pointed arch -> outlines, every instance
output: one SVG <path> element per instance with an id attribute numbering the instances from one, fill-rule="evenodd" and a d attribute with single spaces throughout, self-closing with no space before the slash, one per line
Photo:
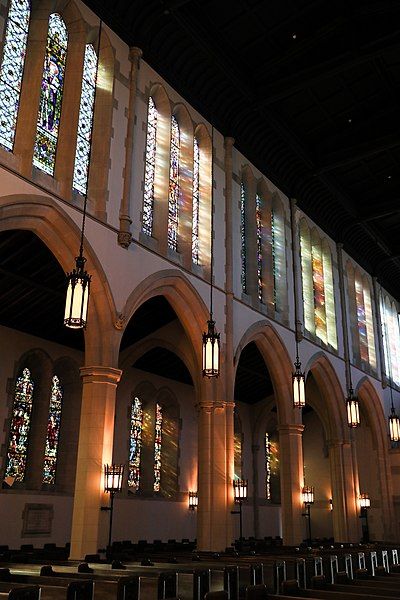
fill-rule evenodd
<path id="1" fill-rule="evenodd" d="M 54 255 L 65 272 L 70 271 L 75 263 L 75 258 L 80 241 L 80 230 L 68 215 L 50 198 L 45 196 L 15 195 L 0 198 L 0 231 L 15 229 L 29 230 L 35 233 L 44 243 Z M 85 255 L 87 259 L 87 269 L 92 275 L 91 293 L 89 313 L 90 322 L 85 333 L 85 364 L 90 365 L 96 365 L 113 366 L 118 364 L 118 333 L 114 326 L 117 317 L 113 297 L 105 274 L 99 260 L 87 240 L 85 240 Z"/>

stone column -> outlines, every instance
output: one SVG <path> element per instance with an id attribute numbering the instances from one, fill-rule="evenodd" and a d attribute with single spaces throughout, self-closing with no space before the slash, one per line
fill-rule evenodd
<path id="1" fill-rule="evenodd" d="M 283 543 L 286 545 L 295 545 L 300 543 L 305 537 L 304 521 L 302 515 L 301 489 L 303 485 L 303 462 L 302 433 L 304 429 L 304 425 L 300 424 L 287 424 L 278 427 L 281 452 L 281 494 L 282 516 Z"/>
<path id="2" fill-rule="evenodd" d="M 131 47 L 129 57 L 131 62 L 130 85 L 130 92 L 128 112 L 128 117 L 127 132 L 125 144 L 126 148 L 125 155 L 124 183 L 123 196 L 121 202 L 119 214 L 120 226 L 118 234 L 118 242 L 123 248 L 128 248 L 131 242 L 132 236 L 130 230 L 130 226 L 132 222 L 130 216 L 130 201 L 132 177 L 133 159 L 134 126 L 135 122 L 135 112 L 137 92 L 137 80 L 140 63 L 140 59 L 142 55 L 142 50 L 136 47 Z"/>
<path id="3" fill-rule="evenodd" d="M 350 441 L 336 440 L 328 440 L 331 474 L 333 509 L 332 513 L 334 537 L 336 542 L 356 542 L 360 537 L 360 531 L 356 506 L 356 495 L 352 446 Z"/>
<path id="4" fill-rule="evenodd" d="M 200 551 L 222 551 L 231 544 L 232 539 L 230 510 L 233 506 L 233 492 L 231 471 L 232 467 L 229 463 L 229 452 L 230 441 L 233 437 L 233 403 L 216 400 L 217 388 L 222 388 L 221 381 L 205 381 L 203 387 L 203 391 L 210 387 L 209 398 L 200 400 L 198 407 L 199 412 L 198 425 L 198 496 L 199 500 L 197 520 L 197 546 Z"/>
<path id="5" fill-rule="evenodd" d="M 99 545 L 104 545 L 106 540 L 108 521 L 100 512 L 101 505 L 108 504 L 109 500 L 104 492 L 103 471 L 103 465 L 112 461 L 116 389 L 122 373 L 119 369 L 108 367 L 95 366 L 81 368 L 81 375 L 83 382 L 82 403 L 76 476 L 71 537 L 71 546 L 70 559 L 83 559 L 86 554 L 92 554 L 97 552 Z"/>

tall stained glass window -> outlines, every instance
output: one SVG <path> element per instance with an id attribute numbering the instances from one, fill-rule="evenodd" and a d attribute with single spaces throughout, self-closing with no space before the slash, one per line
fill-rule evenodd
<path id="1" fill-rule="evenodd" d="M 277 433 L 272 433 L 265 432 L 265 494 L 266 499 L 273 503 L 280 504 L 280 471 L 279 448 L 279 443 Z"/>
<path id="2" fill-rule="evenodd" d="M 245 213 L 246 205 L 246 193 L 245 186 L 243 182 L 241 182 L 240 189 L 240 215 L 241 237 L 241 281 L 242 291 L 246 294 L 247 285 L 246 258 L 246 217 Z"/>
<path id="3" fill-rule="evenodd" d="M 155 429 L 154 452 L 154 482 L 153 489 L 155 492 L 159 492 L 161 488 L 161 466 L 162 436 L 162 421 L 163 423 L 162 407 L 158 404 L 156 404 L 155 411 Z"/>
<path id="4" fill-rule="evenodd" d="M 312 244 L 312 267 L 313 281 L 314 303 L 314 314 L 316 334 L 318 337 L 326 341 L 326 324 L 325 301 L 324 277 L 321 245 L 317 242 Z"/>
<path id="5" fill-rule="evenodd" d="M 200 203 L 200 150 L 197 138 L 195 136 L 194 141 L 194 148 L 193 178 L 192 207 L 192 262 L 195 264 L 199 264 L 199 225 Z"/>
<path id="6" fill-rule="evenodd" d="M 156 146 L 157 124 L 158 113 L 152 97 L 149 97 L 148 108 L 147 133 L 146 140 L 145 170 L 144 193 L 143 206 L 142 229 L 146 235 L 151 236 L 153 231 L 154 192 L 156 155 Z"/>
<path id="7" fill-rule="evenodd" d="M 368 362 L 368 343 L 366 323 L 366 314 L 365 310 L 363 288 L 362 283 L 357 277 L 355 280 L 356 306 L 357 306 L 357 321 L 359 337 L 360 354 L 360 358 L 366 362 Z"/>
<path id="8" fill-rule="evenodd" d="M 385 298 L 381 297 L 381 314 L 385 361 L 385 370 L 386 374 L 396 385 L 400 385 L 400 325 L 395 304 L 393 301 L 392 303 L 387 295 Z"/>
<path id="9" fill-rule="evenodd" d="M 271 452 L 269 436 L 267 432 L 265 435 L 265 492 L 267 500 L 271 500 Z"/>
<path id="10" fill-rule="evenodd" d="M 273 287 L 273 301 L 275 309 L 277 308 L 277 295 L 278 273 L 278 267 L 277 246 L 277 242 L 276 221 L 274 209 L 272 207 L 271 212 L 271 239 L 272 261 L 272 265 Z"/>
<path id="11" fill-rule="evenodd" d="M 80 103 L 76 149 L 75 158 L 73 180 L 73 188 L 85 196 L 87 190 L 87 182 L 91 145 L 93 121 L 98 59 L 95 50 L 91 44 L 87 44 L 85 50 L 82 85 Z"/>
<path id="12" fill-rule="evenodd" d="M 33 162 L 34 166 L 50 175 L 54 175 L 56 152 L 60 121 L 68 40 L 67 29 L 63 20 L 59 14 L 55 13 L 50 15 L 40 97 L 36 138 L 33 155 Z"/>
<path id="13" fill-rule="evenodd" d="M 23 73 L 25 60 L 30 14 L 30 0 L 11 0 L 5 32 L 3 48 L 3 54 L 0 69 L 0 144 L 9 151 L 13 151 Z"/>
<path id="14" fill-rule="evenodd" d="M 171 135 L 170 158 L 169 188 L 168 207 L 168 245 L 170 249 L 177 251 L 177 242 L 179 218 L 179 202 L 180 196 L 179 173 L 180 143 L 180 132 L 178 123 L 176 118 L 172 115 L 171 122 Z"/>
<path id="15" fill-rule="evenodd" d="M 58 376 L 54 376 L 52 380 L 52 385 L 50 401 L 45 448 L 44 462 L 42 482 L 45 484 L 54 484 L 56 476 L 57 456 L 60 430 L 63 394 L 63 393 Z"/>
<path id="16" fill-rule="evenodd" d="M 7 454 L 5 477 L 14 477 L 16 482 L 22 482 L 25 476 L 27 456 L 29 431 L 30 431 L 34 384 L 32 380 L 29 369 L 25 368 L 22 373 L 17 379 L 15 388 L 10 433 Z"/>
<path id="17" fill-rule="evenodd" d="M 262 248 L 262 202 L 260 194 L 256 194 L 256 230 L 257 252 L 257 277 L 258 293 L 258 297 L 261 302 L 263 301 L 263 283 L 262 279 L 263 275 L 262 269 L 263 265 Z"/>
<path id="18" fill-rule="evenodd" d="M 143 411 L 141 400 L 135 396 L 131 405 L 130 432 L 129 468 L 128 475 L 128 487 L 132 488 L 135 491 L 139 489 L 140 479 L 141 448 L 142 444 Z"/>

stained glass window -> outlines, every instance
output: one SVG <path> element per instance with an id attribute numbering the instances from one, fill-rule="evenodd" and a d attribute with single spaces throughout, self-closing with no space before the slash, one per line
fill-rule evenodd
<path id="1" fill-rule="evenodd" d="M 241 281 L 242 291 L 246 294 L 247 283 L 246 260 L 247 260 L 246 253 L 246 217 L 245 213 L 246 205 L 246 193 L 245 186 L 243 182 L 241 182 L 240 189 L 240 214 L 241 236 Z"/>
<path id="2" fill-rule="evenodd" d="M 314 314 L 316 335 L 325 342 L 327 342 L 326 333 L 325 297 L 323 263 L 320 243 L 317 242 L 312 244 L 312 266 L 313 280 L 314 302 Z"/>
<path id="3" fill-rule="evenodd" d="M 256 229 L 257 251 L 257 274 L 258 296 L 259 300 L 263 303 L 263 283 L 262 276 L 263 278 L 262 268 L 263 264 L 262 249 L 262 202 L 260 194 L 256 194 Z"/>
<path id="4" fill-rule="evenodd" d="M 15 389 L 12 415 L 5 473 L 5 477 L 14 477 L 16 482 L 23 482 L 25 475 L 28 445 L 28 439 L 31 423 L 31 418 L 34 386 L 29 369 L 25 368 L 22 373 L 17 379 Z"/>
<path id="5" fill-rule="evenodd" d="M 146 140 L 145 171 L 144 191 L 143 210 L 143 220 L 142 227 L 143 231 L 146 235 L 151 236 L 153 231 L 154 192 L 155 175 L 156 153 L 157 119 L 158 113 L 152 97 L 149 97 L 148 108 L 147 133 Z"/>
<path id="6" fill-rule="evenodd" d="M 381 298 L 381 314 L 383 339 L 384 343 L 385 369 L 386 374 L 395 384 L 400 385 L 400 330 L 399 321 L 395 304 L 387 297 L 385 299 Z"/>
<path id="7" fill-rule="evenodd" d="M 374 337 L 374 324 L 372 308 L 370 292 L 369 284 L 365 280 L 363 283 L 363 295 L 365 311 L 366 325 L 367 338 L 368 348 L 368 356 L 370 365 L 374 368 L 376 368 L 376 357 Z"/>
<path id="8" fill-rule="evenodd" d="M 279 449 L 279 444 L 276 433 L 271 434 L 266 431 L 265 438 L 265 495 L 266 499 L 273 503 L 280 504 L 280 472 Z"/>
<path id="9" fill-rule="evenodd" d="M 273 286 L 273 299 L 275 310 L 277 307 L 277 293 L 278 271 L 278 264 L 277 247 L 276 222 L 274 209 L 271 209 L 271 234 L 272 264 Z"/>
<path id="10" fill-rule="evenodd" d="M 161 488 L 161 461 L 162 439 L 162 421 L 163 423 L 162 407 L 158 404 L 156 404 L 155 419 L 155 429 L 154 452 L 154 483 L 153 488 L 155 492 L 159 492 Z"/>
<path id="11" fill-rule="evenodd" d="M 168 205 L 168 245 L 170 249 L 177 251 L 177 242 L 179 218 L 179 203 L 180 197 L 179 174 L 180 142 L 180 132 L 178 123 L 174 115 L 172 116 L 171 123 L 171 135 L 170 158 L 169 188 Z"/>
<path id="12" fill-rule="evenodd" d="M 267 500 L 271 500 L 271 456 L 269 436 L 267 432 L 265 435 L 265 491 Z"/>
<path id="13" fill-rule="evenodd" d="M 194 264 L 199 264 L 199 225 L 200 203 L 200 150 L 198 140 L 194 137 L 194 157 L 193 174 L 192 213 L 192 260 Z"/>
<path id="14" fill-rule="evenodd" d="M 360 354 L 360 358 L 366 362 L 368 362 L 368 344 L 366 324 L 366 315 L 365 311 L 364 300 L 363 287 L 361 282 L 356 276 L 355 281 L 356 304 L 357 310 L 357 320 L 359 339 Z"/>
<path id="15" fill-rule="evenodd" d="M 11 0 L 5 32 L 3 51 L 3 55 L 0 68 L 0 144 L 9 151 L 13 150 L 23 74 L 30 15 L 30 2 L 26 0 Z"/>
<path id="16" fill-rule="evenodd" d="M 131 407 L 130 430 L 129 470 L 128 475 L 128 486 L 135 491 L 139 489 L 140 479 L 141 448 L 142 444 L 143 411 L 142 404 L 139 398 L 135 397 L 132 402 Z"/>
<path id="17" fill-rule="evenodd" d="M 91 44 L 87 44 L 85 50 L 82 85 L 80 103 L 76 149 L 73 180 L 73 188 L 85 196 L 87 190 L 87 183 L 91 144 L 94 109 L 98 59 L 95 50 Z"/>
<path id="18" fill-rule="evenodd" d="M 33 155 L 33 165 L 50 175 L 54 175 L 56 152 L 60 121 L 68 38 L 67 30 L 63 20 L 59 14 L 55 13 L 50 15 L 40 97 L 36 138 Z"/>
<path id="19" fill-rule="evenodd" d="M 46 484 L 54 484 L 56 475 L 57 456 L 61 419 L 63 392 L 58 377 L 54 376 L 52 380 L 51 398 L 50 399 L 45 449 L 43 475 L 42 482 Z"/>

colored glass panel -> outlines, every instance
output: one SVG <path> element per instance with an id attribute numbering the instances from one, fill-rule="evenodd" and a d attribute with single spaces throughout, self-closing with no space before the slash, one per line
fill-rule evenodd
<path id="1" fill-rule="evenodd" d="M 311 249 L 310 232 L 306 222 L 303 218 L 300 222 L 300 239 L 301 261 L 302 283 L 304 314 L 305 327 L 308 332 L 315 333 L 314 306 L 314 294 L 313 287 L 312 266 Z"/>
<path id="2" fill-rule="evenodd" d="M 271 239 L 272 261 L 273 289 L 273 299 L 275 310 L 277 307 L 277 295 L 278 273 L 278 264 L 277 241 L 277 237 L 275 212 L 271 208 Z"/>
<path id="3" fill-rule="evenodd" d="M 98 60 L 95 50 L 91 44 L 87 44 L 85 50 L 82 85 L 80 103 L 76 150 L 75 157 L 73 181 L 73 188 L 85 196 L 87 189 L 89 162 L 90 158 L 92 134 L 97 73 Z"/>
<path id="4" fill-rule="evenodd" d="M 9 151 L 13 151 L 23 74 L 25 60 L 30 14 L 30 4 L 28 0 L 11 0 L 5 32 L 2 59 L 0 69 L 0 144 Z"/>
<path id="5" fill-rule="evenodd" d="M 162 441 L 162 421 L 163 423 L 162 407 L 158 404 L 156 404 L 155 421 L 155 430 L 154 453 L 154 483 L 153 488 L 155 492 L 159 492 L 161 488 L 161 463 L 162 455 L 161 457 Z"/>
<path id="6" fill-rule="evenodd" d="M 30 431 L 33 396 L 34 385 L 29 371 L 26 367 L 17 379 L 15 389 L 9 440 L 5 473 L 5 477 L 13 477 L 18 482 L 22 482 L 25 476 L 27 456 L 29 431 Z"/>
<path id="7" fill-rule="evenodd" d="M 271 457 L 270 444 L 269 435 L 267 432 L 265 435 L 265 492 L 267 500 L 271 500 Z"/>
<path id="8" fill-rule="evenodd" d="M 170 158 L 169 188 L 168 205 L 168 245 L 171 250 L 177 251 L 177 242 L 179 219 L 179 203 L 180 197 L 179 174 L 180 142 L 180 132 L 178 123 L 175 117 L 172 115 L 171 124 L 171 135 Z"/>
<path id="9" fill-rule="evenodd" d="M 142 404 L 139 398 L 135 397 L 131 405 L 130 434 L 129 468 L 128 477 L 128 487 L 133 488 L 135 491 L 139 489 L 140 479 L 141 450 L 142 442 L 143 413 Z"/>
<path id="10" fill-rule="evenodd" d="M 372 307 L 371 302 L 370 291 L 367 282 L 363 287 L 363 294 L 365 311 L 367 335 L 368 351 L 369 362 L 372 368 L 376 368 L 376 357 L 374 337 L 374 329 Z"/>
<path id="11" fill-rule="evenodd" d="M 192 260 L 194 264 L 199 264 L 199 224 L 200 202 L 200 150 L 198 140 L 194 137 L 194 154 L 193 177 L 192 209 Z"/>
<path id="12" fill-rule="evenodd" d="M 46 438 L 45 449 L 43 475 L 42 482 L 46 484 L 54 484 L 56 476 L 57 458 L 61 420 L 63 393 L 58 377 L 54 376 L 52 380 L 52 385 Z"/>
<path id="13" fill-rule="evenodd" d="M 256 193 L 256 230 L 257 252 L 257 275 L 258 297 L 261 302 L 263 301 L 263 283 L 262 279 L 263 273 L 262 240 L 262 201 L 260 195 Z"/>
<path id="14" fill-rule="evenodd" d="M 143 231 L 146 235 L 151 236 L 153 231 L 154 195 L 155 172 L 156 156 L 156 146 L 157 124 L 158 113 L 152 97 L 149 97 L 148 108 L 147 133 L 146 140 L 145 171 L 144 191 L 143 210 L 143 220 L 142 227 Z"/>
<path id="15" fill-rule="evenodd" d="M 241 281 L 242 291 L 246 294 L 247 283 L 246 260 L 247 260 L 246 253 L 246 217 L 245 213 L 246 205 L 246 192 L 245 187 L 243 182 L 241 182 L 240 191 L 240 216 L 241 238 Z"/>
<path id="16" fill-rule="evenodd" d="M 34 166 L 50 175 L 54 174 L 57 143 L 59 131 L 64 80 L 68 38 L 67 30 L 63 20 L 57 13 L 50 14 L 42 81 L 37 126 L 36 140 L 33 155 L 33 162 Z"/>
<path id="17" fill-rule="evenodd" d="M 368 344 L 366 322 L 366 315 L 364 303 L 364 297 L 362 284 L 357 277 L 355 280 L 356 305 L 357 313 L 357 321 L 359 340 L 360 354 L 360 358 L 366 362 L 368 362 Z"/>
<path id="18" fill-rule="evenodd" d="M 323 263 L 322 258 L 321 248 L 319 243 L 313 243 L 312 248 L 312 269 L 313 281 L 314 303 L 314 314 L 316 335 L 325 342 L 327 341 L 326 330 L 325 298 Z"/>

